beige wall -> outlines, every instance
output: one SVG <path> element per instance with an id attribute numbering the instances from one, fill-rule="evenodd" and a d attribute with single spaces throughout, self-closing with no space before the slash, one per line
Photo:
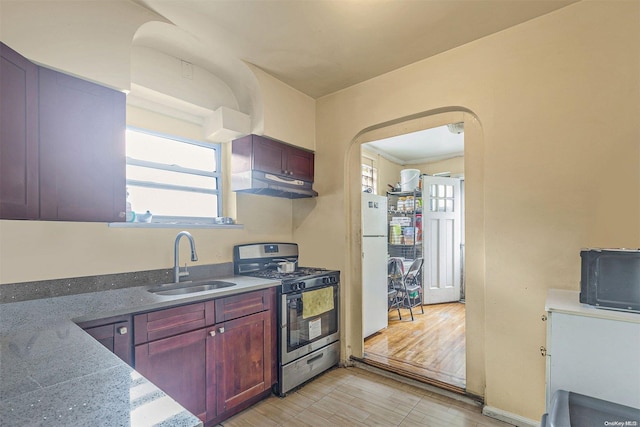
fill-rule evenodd
<path id="1" fill-rule="evenodd" d="M 545 361 L 537 349 L 545 343 L 545 325 L 540 321 L 548 288 L 578 289 L 580 248 L 585 246 L 634 247 L 640 246 L 640 64 L 640 4 L 636 2 L 607 2 L 585 1 L 320 99 L 317 105 L 317 154 L 321 195 L 301 212 L 294 210 L 294 237 L 302 243 L 325 242 L 313 255 L 343 270 L 345 357 L 361 351 L 361 308 L 358 251 L 359 239 L 358 214 L 351 214 L 360 201 L 353 189 L 358 188 L 359 152 L 354 155 L 353 143 L 362 131 L 382 123 L 458 106 L 472 112 L 478 120 L 474 138 L 465 130 L 465 162 L 467 190 L 467 237 L 486 227 L 466 253 L 485 252 L 466 264 L 470 275 L 467 332 L 469 340 L 484 335 L 468 352 L 468 377 L 474 381 L 471 391 L 486 395 L 486 404 L 535 420 L 544 412 Z"/>
<path id="2" fill-rule="evenodd" d="M 264 135 L 311 150 L 315 150 L 315 100 L 312 98 L 285 84 L 258 68 L 249 64 L 250 69 L 254 74 L 258 81 L 263 100 L 264 116 Z"/>
<path id="3" fill-rule="evenodd" d="M 91 275 L 169 268 L 173 265 L 173 243 L 176 235 L 181 229 L 110 228 L 105 224 L 33 221 L 0 221 L 0 283 L 9 283 Z M 292 200 L 253 195 L 237 195 L 229 191 L 228 173 L 222 178 L 227 197 L 224 201 L 225 213 L 231 215 L 244 225 L 244 229 L 198 229 L 184 228 L 192 233 L 196 241 L 199 258 L 198 264 L 212 264 L 232 261 L 232 249 L 234 244 L 262 241 L 292 241 Z M 201 139 L 203 129 L 199 126 L 130 106 L 127 110 L 127 124 L 194 139 Z M 181 264 L 190 263 L 187 250 L 182 250 Z M 223 150 L 228 160 L 229 144 L 223 144 Z"/>
<path id="4" fill-rule="evenodd" d="M 31 2 L 2 2 L 0 40 L 35 62 L 119 89 L 129 89 L 131 81 L 131 56 L 136 54 L 136 49 L 132 49 L 134 34 L 146 22 L 164 19 L 130 2 Z M 173 266 L 173 241 L 179 229 L 134 229 L 110 228 L 105 224 L 22 221 L 0 221 L 0 284 L 69 277 L 165 268 Z M 232 262 L 232 248 L 235 244 L 260 241 L 292 241 L 293 204 L 292 200 L 253 195 L 237 195 L 231 192 L 228 173 L 222 178 L 226 196 L 223 202 L 224 214 L 231 216 L 244 225 L 244 229 L 188 229 L 196 239 L 200 264 Z M 315 148 L 315 101 L 254 67 L 243 64 L 236 74 L 242 75 L 245 83 L 242 87 L 251 89 L 252 117 L 253 130 L 308 149 Z M 128 105 L 126 124 L 203 141 L 205 134 L 202 125 L 170 117 Z M 197 87 L 180 88 L 172 87 L 171 95 L 183 97 L 189 114 L 198 102 L 192 98 L 199 92 Z M 200 92 L 211 93 L 210 86 L 227 84 L 216 81 L 216 76 L 205 76 Z M 227 88 L 222 87 L 224 96 L 205 107 L 215 108 L 218 102 L 234 106 Z M 230 147 L 223 143 L 223 164 L 230 164 Z M 137 66 L 136 75 L 142 80 L 144 69 Z M 163 77 L 165 85 L 171 76 L 148 76 L 155 79 Z M 233 93 L 241 98 L 247 97 L 244 93 Z"/>
<path id="5" fill-rule="evenodd" d="M 464 175 L 464 156 L 459 156 L 459 157 L 426 163 L 425 164 L 413 165 L 423 173 L 427 174 L 432 175 L 440 173 L 450 172 L 453 176 L 457 176 Z"/>
<path id="6" fill-rule="evenodd" d="M 537 349 L 545 342 L 545 326 L 540 320 L 547 288 L 577 289 L 579 277 L 579 249 L 585 246 L 640 247 L 640 57 L 640 4 L 630 1 L 583 1 L 548 15 L 368 81 L 314 102 L 266 76 L 256 76 L 269 99 L 264 101 L 265 134 L 316 150 L 316 188 L 319 198 L 292 201 L 247 195 L 236 197 L 237 219 L 246 225 L 244 230 L 194 230 L 201 263 L 230 261 L 232 244 L 262 240 L 295 240 L 301 245 L 301 263 L 342 270 L 342 295 L 343 359 L 362 352 L 359 211 L 360 143 L 460 120 L 465 122 L 465 164 L 467 208 L 467 378 L 469 391 L 486 396 L 486 404 L 536 420 L 544 410 L 544 361 Z M 178 230 L 112 229 L 103 224 L 0 221 L 0 283 L 162 268 L 172 266 L 172 242 Z M 142 14 L 119 33 L 107 29 L 88 36 L 108 13 L 101 9 L 43 8 L 36 21 L 52 23 L 63 16 L 83 16 L 84 26 L 68 27 L 64 35 L 84 42 L 77 56 L 53 32 L 28 31 L 34 14 L 8 13 L 23 2 L 2 3 L 2 40 L 40 62 L 118 87 L 127 87 L 129 68 L 128 50 L 133 27 L 154 17 Z M 129 111 L 129 122 L 198 139 L 202 129 L 147 113 Z M 302 118 L 303 126 L 289 119 L 294 112 Z M 88 67 L 68 70 L 68 63 Z M 226 209 L 234 210 L 232 194 Z M 110 34 L 118 37 L 111 42 L 105 38 Z"/>

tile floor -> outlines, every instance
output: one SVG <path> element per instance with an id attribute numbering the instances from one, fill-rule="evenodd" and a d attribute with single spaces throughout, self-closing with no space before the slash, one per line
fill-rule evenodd
<path id="1" fill-rule="evenodd" d="M 316 426 L 320 427 L 339 426 L 426 426 L 503 427 L 511 425 L 482 415 L 480 407 L 444 396 L 437 393 L 419 388 L 357 368 L 336 368 L 315 379 L 301 388 L 283 398 L 272 396 L 222 423 L 223 427 Z"/>

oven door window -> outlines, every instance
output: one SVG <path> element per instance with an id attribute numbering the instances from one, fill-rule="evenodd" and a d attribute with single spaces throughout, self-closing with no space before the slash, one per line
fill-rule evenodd
<path id="1" fill-rule="evenodd" d="M 338 286 L 330 286 L 292 294 L 288 294 L 286 298 L 287 334 L 287 351 L 289 352 L 337 332 L 338 328 Z"/>

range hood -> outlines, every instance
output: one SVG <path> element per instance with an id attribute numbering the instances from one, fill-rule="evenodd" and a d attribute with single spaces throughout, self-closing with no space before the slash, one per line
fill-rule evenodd
<path id="1" fill-rule="evenodd" d="M 232 173 L 231 182 L 233 191 L 240 192 L 293 199 L 315 197 L 319 194 L 311 188 L 313 183 L 255 170 L 250 170 L 242 172 Z"/>

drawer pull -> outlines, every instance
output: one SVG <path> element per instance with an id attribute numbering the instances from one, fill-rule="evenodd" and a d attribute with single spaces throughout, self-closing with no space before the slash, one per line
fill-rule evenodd
<path id="1" fill-rule="evenodd" d="M 122 335 L 126 335 L 128 332 L 128 331 L 127 327 L 122 326 L 117 329 L 118 334 Z"/>
<path id="2" fill-rule="evenodd" d="M 223 333 L 225 332 L 225 328 L 224 327 L 220 327 L 219 329 L 219 333 Z"/>
<path id="3" fill-rule="evenodd" d="M 209 333 L 209 335 L 213 337 L 213 336 L 217 335 L 216 334 L 215 330 L 211 330 Z"/>
<path id="4" fill-rule="evenodd" d="M 310 364 L 320 359 L 324 356 L 324 353 L 322 353 L 306 361 L 308 362 L 305 363 Z"/>

